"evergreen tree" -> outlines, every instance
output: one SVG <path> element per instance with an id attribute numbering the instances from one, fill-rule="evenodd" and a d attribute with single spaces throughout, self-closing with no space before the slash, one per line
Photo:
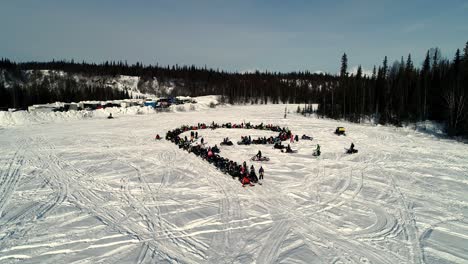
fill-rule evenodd
<path id="1" fill-rule="evenodd" d="M 429 80 L 430 72 L 431 68 L 429 50 L 426 54 L 425 60 L 424 60 L 421 72 L 421 85 L 423 92 L 422 98 L 423 96 L 420 120 L 425 120 L 427 116 L 427 99 L 429 87 Z"/>
<path id="2" fill-rule="evenodd" d="M 348 65 L 348 61 L 346 53 L 344 53 L 341 59 L 340 79 L 340 89 L 343 96 L 342 105 L 341 103 L 342 113 L 342 117 L 346 119 L 346 107 L 347 107 L 346 103 L 347 83 L 348 72 L 347 71 Z"/>
<path id="3" fill-rule="evenodd" d="M 405 68 L 406 72 L 410 72 L 413 71 L 413 63 L 411 58 L 411 54 L 408 54 L 408 55 Z"/>
<path id="4" fill-rule="evenodd" d="M 348 66 L 348 61 L 346 53 L 345 52 L 342 56 L 341 61 L 340 77 L 342 77 L 342 78 L 347 76 L 348 74 L 347 70 Z"/>
<path id="5" fill-rule="evenodd" d="M 357 71 L 356 75 L 356 79 L 360 80 L 359 79 L 362 77 L 362 69 L 361 65 L 359 65 Z"/>

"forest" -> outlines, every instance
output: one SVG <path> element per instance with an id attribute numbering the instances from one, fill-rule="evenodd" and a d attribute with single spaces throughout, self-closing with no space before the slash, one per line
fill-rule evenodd
<path id="1" fill-rule="evenodd" d="M 421 66 L 414 65 L 410 54 L 392 63 L 384 56 L 381 65 L 373 67 L 372 76 L 364 75 L 360 66 L 355 74 L 348 73 L 348 58 L 346 52 L 341 58 L 341 66 L 339 74 L 319 74 L 306 71 L 284 73 L 267 71 L 248 73 L 231 72 L 203 67 L 180 65 L 167 66 L 153 65 L 144 65 L 138 62 L 130 65 L 123 61 L 113 62 L 93 63 L 69 61 L 31 62 L 16 63 L 7 59 L 0 59 L 0 68 L 4 75 L 13 80 L 24 80 L 24 72 L 30 70 L 51 70 L 88 76 L 138 76 L 143 80 L 155 77 L 161 83 L 174 80 L 178 87 L 172 91 L 172 95 L 183 95 L 196 96 L 216 94 L 221 96 L 222 102 L 235 104 L 297 103 L 306 105 L 305 109 L 312 109 L 308 104 L 319 104 L 318 110 L 314 110 L 318 116 L 357 122 L 370 121 L 381 124 L 403 125 L 405 123 L 432 120 L 445 123 L 448 134 L 454 136 L 468 136 L 468 43 L 461 49 L 457 49 L 450 58 L 444 58 L 439 48 L 429 49 Z M 128 91 L 120 91 L 105 86 L 99 87 L 80 87 L 73 78 L 69 76 L 60 80 L 58 87 L 51 89 L 46 80 L 27 86 L 16 84 L 11 87 L 5 87 L 5 82 L 0 82 L 0 107 L 24 109 L 33 104 L 61 101 L 66 102 L 86 100 L 107 100 L 128 98 L 132 96 Z"/>
<path id="2" fill-rule="evenodd" d="M 448 135 L 468 135 L 468 41 L 462 52 L 458 48 L 451 59 L 442 58 L 441 51 L 437 48 L 428 50 L 421 67 L 415 67 L 410 55 L 389 65 L 386 55 L 378 68 L 374 67 L 372 76 L 363 76 L 360 65 L 356 74 L 350 76 L 347 71 L 347 55 L 343 54 L 341 61 L 341 68 L 339 76 L 339 84 L 331 89 L 321 91 L 317 102 L 319 105 L 317 115 L 333 118 L 340 118 L 354 122 L 360 122 L 364 119 L 370 119 L 377 123 L 399 125 L 406 122 L 414 122 L 428 120 L 443 122 L 446 126 Z"/>

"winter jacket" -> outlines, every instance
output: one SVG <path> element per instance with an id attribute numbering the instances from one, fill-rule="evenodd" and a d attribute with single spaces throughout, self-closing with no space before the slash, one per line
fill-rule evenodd
<path id="1" fill-rule="evenodd" d="M 242 184 L 245 185 L 246 184 L 250 184 L 250 179 L 246 176 L 244 176 L 242 180 Z"/>

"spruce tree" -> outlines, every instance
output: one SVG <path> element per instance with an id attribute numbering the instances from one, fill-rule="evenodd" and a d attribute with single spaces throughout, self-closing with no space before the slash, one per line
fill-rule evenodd
<path id="1" fill-rule="evenodd" d="M 463 57 L 466 61 L 468 58 L 468 41 L 467 41 L 464 48 L 464 55 Z"/>
<path id="2" fill-rule="evenodd" d="M 343 102 L 342 106 L 343 112 L 343 118 L 346 118 L 346 98 L 347 82 L 347 78 L 348 74 L 347 69 L 348 65 L 348 61 L 346 53 L 344 53 L 341 59 L 340 79 L 340 85 L 341 91 L 343 94 Z"/>
<path id="3" fill-rule="evenodd" d="M 359 65 L 357 70 L 356 77 L 358 80 L 362 77 L 362 69 L 361 65 Z"/>
<path id="4" fill-rule="evenodd" d="M 348 65 L 348 61 L 346 53 L 345 53 L 342 55 L 341 62 L 340 77 L 346 77 L 348 74 L 347 69 Z"/>
<path id="5" fill-rule="evenodd" d="M 408 54 L 408 55 L 405 68 L 407 72 L 409 72 L 413 70 L 413 63 L 411 58 L 411 54 Z"/>
<path id="6" fill-rule="evenodd" d="M 384 58 L 382 69 L 382 73 L 383 75 L 382 74 L 383 79 L 386 79 L 388 72 L 388 60 L 386 55 Z"/>
<path id="7" fill-rule="evenodd" d="M 425 60 L 424 60 L 421 72 L 421 84 L 423 92 L 422 109 L 422 115 L 419 119 L 425 120 L 427 116 L 427 95 L 429 88 L 428 89 L 429 83 L 429 76 L 431 68 L 429 50 L 426 54 Z"/>

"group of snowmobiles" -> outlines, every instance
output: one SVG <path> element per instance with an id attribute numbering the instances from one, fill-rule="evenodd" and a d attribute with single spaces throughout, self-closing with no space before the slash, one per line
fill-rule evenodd
<path id="1" fill-rule="evenodd" d="M 182 126 L 166 133 L 166 139 L 176 144 L 179 148 L 183 149 L 200 157 L 208 162 L 224 173 L 239 179 L 243 186 L 248 185 L 254 185 L 251 183 L 259 183 L 259 179 L 252 164 L 249 172 L 245 161 L 241 164 L 223 157 L 219 154 L 220 150 L 216 145 L 213 147 L 207 146 L 202 136 L 198 144 L 193 144 L 198 142 L 199 136 L 197 130 L 223 128 L 233 128 L 256 129 L 267 130 L 279 132 L 279 136 L 267 138 L 265 137 L 252 140 L 250 136 L 243 136 L 238 143 L 239 145 L 262 144 L 273 144 L 273 149 L 279 149 L 284 153 L 297 153 L 297 150 L 293 150 L 290 144 L 286 146 L 281 143 L 290 139 L 290 143 L 298 142 L 299 138 L 298 134 L 294 136 L 288 128 L 270 125 L 253 125 L 249 123 L 234 124 L 230 123 L 219 125 L 213 122 L 209 127 L 203 123 L 199 123 L 195 126 Z M 257 154 L 250 158 L 251 161 L 260 162 L 265 162 L 271 160 L 267 157 L 262 155 L 260 149 Z M 227 137 L 219 144 L 223 146 L 234 146 L 233 142 Z M 358 152 L 352 142 L 350 148 L 346 149 L 346 154 L 353 154 Z M 317 157 L 321 155 L 320 145 L 318 143 L 312 155 Z M 334 133 L 338 135 L 345 135 L 345 129 L 339 126 Z M 301 140 L 313 140 L 311 136 L 302 135 Z M 182 137 L 179 135 L 190 130 L 190 139 L 186 136 Z M 262 180 L 264 172 L 262 165 L 258 172 Z M 161 139 L 158 133 L 154 139 L 159 140 Z"/>
<path id="2" fill-rule="evenodd" d="M 349 148 L 345 148 L 345 153 L 348 154 L 354 154 L 359 152 L 357 151 L 359 150 L 355 149 L 354 143 L 351 143 L 350 147 Z M 339 136 L 346 136 L 346 131 L 344 127 L 337 127 L 334 133 Z"/>
<path id="3" fill-rule="evenodd" d="M 263 180 L 264 170 L 262 166 L 259 169 L 258 173 L 260 177 L 258 178 L 253 164 L 248 171 L 246 161 L 241 165 L 236 162 L 223 157 L 219 155 L 220 151 L 216 144 L 214 147 L 207 147 L 202 136 L 200 140 L 200 144 L 191 144 L 197 142 L 198 136 L 197 130 L 205 129 L 209 128 L 214 129 L 222 127 L 227 128 L 236 128 L 259 129 L 275 131 L 282 133 L 288 130 L 285 128 L 279 128 L 278 126 L 268 125 L 264 126 L 263 124 L 257 126 L 253 126 L 249 123 L 245 124 L 243 123 L 238 125 L 229 123 L 221 125 L 215 124 L 214 122 L 209 126 L 203 123 L 200 123 L 195 126 L 183 126 L 167 132 L 166 139 L 176 144 L 180 148 L 185 150 L 198 156 L 212 164 L 221 171 L 235 178 L 237 177 L 243 186 L 248 185 L 253 186 L 253 183 L 257 183 L 261 184 L 258 179 Z M 251 158 L 252 161 L 267 161 L 270 159 L 261 155 L 261 151 Z M 220 145 L 234 145 L 228 138 L 224 138 Z M 181 137 L 180 134 L 190 130 L 190 140 L 187 136 Z M 160 136 L 156 135 L 155 140 L 161 140 Z"/>

